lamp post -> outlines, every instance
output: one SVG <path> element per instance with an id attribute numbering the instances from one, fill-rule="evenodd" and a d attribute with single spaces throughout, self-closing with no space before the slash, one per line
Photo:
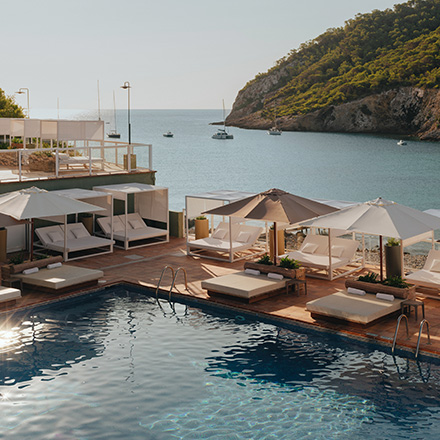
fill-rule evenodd
<path id="1" fill-rule="evenodd" d="M 128 141 L 130 145 L 131 143 L 131 131 L 130 112 L 130 89 L 131 87 L 129 82 L 127 81 L 120 87 L 127 90 L 128 90 Z"/>
<path id="2" fill-rule="evenodd" d="M 20 94 L 22 94 L 26 92 L 27 98 L 27 117 L 29 120 L 30 116 L 30 112 L 29 97 L 29 89 L 27 88 L 21 88 L 15 93 Z"/>

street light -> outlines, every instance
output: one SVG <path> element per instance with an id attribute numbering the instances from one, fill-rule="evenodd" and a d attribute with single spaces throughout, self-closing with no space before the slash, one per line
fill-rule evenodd
<path id="1" fill-rule="evenodd" d="M 131 143 L 131 131 L 130 112 L 130 89 L 131 87 L 129 82 L 127 81 L 120 87 L 127 90 L 128 90 L 128 141 L 130 145 Z"/>
<path id="2" fill-rule="evenodd" d="M 29 97 L 29 89 L 27 88 L 21 88 L 15 93 L 20 94 L 22 94 L 26 92 L 27 96 L 27 117 L 28 119 L 30 118 L 30 114 Z"/>

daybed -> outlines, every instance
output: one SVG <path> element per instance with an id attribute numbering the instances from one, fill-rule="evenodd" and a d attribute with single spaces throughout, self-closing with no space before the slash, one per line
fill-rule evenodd
<path id="1" fill-rule="evenodd" d="M 67 224 L 66 249 L 64 246 L 64 225 L 57 225 L 46 227 L 36 229 L 36 233 L 41 242 L 37 245 L 50 250 L 63 253 L 65 261 L 86 256 L 93 254 L 112 252 L 114 241 L 103 238 L 90 235 L 83 223 Z M 94 250 L 96 252 L 90 252 Z"/>
<path id="2" fill-rule="evenodd" d="M 208 291 L 208 294 L 220 294 L 234 297 L 251 303 L 275 294 L 279 293 L 285 289 L 287 279 L 279 280 L 270 278 L 266 275 L 253 275 L 247 274 L 244 271 L 202 281 L 201 286 Z"/>
<path id="3" fill-rule="evenodd" d="M 362 263 L 353 269 L 336 274 L 333 273 L 334 270 L 343 267 L 352 265 L 363 259 L 355 257 L 359 242 L 355 240 L 340 238 L 331 238 L 332 247 L 331 258 L 329 255 L 329 240 L 328 236 L 309 234 L 305 239 L 300 249 L 286 254 L 289 258 L 297 260 L 301 263 L 301 265 L 308 269 L 307 276 L 332 280 L 349 274 L 362 268 Z"/>
<path id="4" fill-rule="evenodd" d="M 216 255 L 204 254 L 203 257 L 224 261 L 225 258 L 220 257 L 225 254 L 229 254 L 229 262 L 236 261 L 247 257 L 235 258 L 235 253 L 251 249 L 255 246 L 256 241 L 263 231 L 263 228 L 259 227 L 242 224 L 231 224 L 232 240 L 230 234 L 230 225 L 225 222 L 221 222 L 210 237 L 187 242 L 187 255 L 199 255 L 204 251 L 213 251 Z M 255 254 L 254 252 L 253 256 L 264 253 L 264 250 Z"/>
<path id="5" fill-rule="evenodd" d="M 34 289 L 42 290 L 50 292 L 62 292 L 95 285 L 98 283 L 99 278 L 103 277 L 104 273 L 102 271 L 66 265 L 62 265 L 52 269 L 45 268 L 41 269 L 34 273 L 26 274 L 22 273 L 14 275 L 14 278 L 20 280 L 22 284 Z"/>
<path id="6" fill-rule="evenodd" d="M 141 216 L 137 212 L 126 215 L 113 216 L 113 238 L 119 246 L 127 249 L 148 244 L 147 240 L 152 244 L 160 242 L 168 241 L 168 230 L 147 226 Z M 111 237 L 111 217 L 101 217 L 97 219 L 98 224 L 106 237 Z M 125 224 L 127 220 L 127 225 Z"/>
<path id="7" fill-rule="evenodd" d="M 423 268 L 406 276 L 406 280 L 417 286 L 426 287 L 436 289 L 440 289 L 440 251 L 438 250 L 431 249 L 429 253 Z"/>
<path id="8" fill-rule="evenodd" d="M 10 287 L 0 286 L 0 307 L 4 307 L 12 305 L 14 305 L 17 299 L 21 297 L 21 291 L 18 289 Z"/>
<path id="9" fill-rule="evenodd" d="M 311 316 L 316 319 L 329 318 L 339 320 L 347 321 L 365 326 L 373 324 L 376 321 L 395 312 L 400 311 L 401 307 L 401 302 L 406 299 L 396 298 L 392 301 L 388 301 L 376 298 L 376 295 L 367 293 L 363 296 L 349 293 L 346 291 L 339 291 L 335 293 L 309 302 L 306 305 L 307 310 L 311 312 Z"/>

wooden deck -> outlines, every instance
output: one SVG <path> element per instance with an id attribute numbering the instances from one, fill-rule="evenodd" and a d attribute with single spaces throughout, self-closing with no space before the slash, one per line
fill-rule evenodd
<path id="1" fill-rule="evenodd" d="M 228 263 L 196 257 L 187 257 L 184 239 L 171 238 L 169 243 L 125 251 L 117 249 L 113 254 L 102 255 L 68 263 L 73 265 L 103 270 L 105 275 L 99 286 L 106 286 L 122 282 L 149 287 L 156 288 L 163 268 L 168 264 L 174 268 L 183 267 L 187 271 L 189 292 L 185 292 L 183 272 L 179 274 L 174 291 L 200 299 L 232 306 L 270 316 L 310 325 L 391 345 L 396 325 L 396 317 L 392 317 L 366 328 L 360 328 L 351 324 L 315 321 L 306 309 L 306 302 L 327 295 L 344 288 L 345 278 L 329 281 L 307 278 L 308 295 L 282 294 L 250 304 L 245 304 L 226 297 L 210 298 L 201 287 L 201 282 L 209 278 L 243 270 L 243 261 Z M 431 345 L 427 345 L 426 332 L 422 338 L 421 351 L 440 357 L 440 300 L 424 298 L 426 317 L 430 323 Z M 66 297 L 73 294 L 56 295 L 37 292 L 24 292 L 22 297 L 8 313 L 31 305 Z M 404 325 L 402 325 L 397 342 L 400 347 L 404 346 L 415 350 L 421 317 L 421 312 L 419 309 L 419 321 L 415 322 L 414 311 L 408 321 L 411 340 L 406 339 Z M 172 281 L 171 272 L 169 270 L 163 278 L 161 288 L 169 291 Z"/>

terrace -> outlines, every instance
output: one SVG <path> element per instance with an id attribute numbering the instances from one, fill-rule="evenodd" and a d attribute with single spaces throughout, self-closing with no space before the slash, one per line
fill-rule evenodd
<path id="1" fill-rule="evenodd" d="M 59 120 L 15 119 L 1 118 L 0 123 L 0 136 L 2 140 L 0 152 L 0 183 L 7 183 L 49 180 L 76 177 L 101 176 L 116 174 L 126 174 L 152 171 L 152 144 L 130 143 L 105 140 L 104 121 L 75 121 Z"/>
<path id="2" fill-rule="evenodd" d="M 207 279 L 243 270 L 243 262 L 228 263 L 187 256 L 185 239 L 173 238 L 169 242 L 159 246 L 126 250 L 117 249 L 114 253 L 69 263 L 76 266 L 102 270 L 105 276 L 100 283 L 101 287 L 124 283 L 155 289 L 159 281 L 163 268 L 167 265 L 177 268 L 182 267 L 187 271 L 189 292 L 185 290 L 183 274 L 179 274 L 172 296 L 187 295 L 197 300 L 213 302 L 286 322 L 293 322 L 338 333 L 347 336 L 383 344 L 390 348 L 396 325 L 396 317 L 390 317 L 367 328 L 362 328 L 349 324 L 315 321 L 306 309 L 306 302 L 331 294 L 344 287 L 345 277 L 333 281 L 307 278 L 308 295 L 282 294 L 250 304 L 245 304 L 226 297 L 209 297 L 201 287 L 201 282 Z M 422 336 L 421 351 L 436 356 L 440 356 L 440 301 L 429 298 L 423 298 L 426 316 L 430 323 L 431 345 L 426 345 L 426 335 Z M 416 347 L 420 321 L 415 321 L 413 313 L 408 319 L 410 339 L 406 339 L 405 331 L 401 328 L 397 341 L 398 347 L 407 349 L 414 353 Z M 23 296 L 17 303 L 15 308 L 27 307 L 43 302 L 56 300 L 64 295 L 45 294 L 38 292 L 25 292 Z M 172 277 L 168 271 L 161 282 L 161 290 L 166 294 L 171 287 Z M 368 265 L 367 270 L 378 270 L 375 266 Z M 76 291 L 73 295 L 84 293 Z"/>

